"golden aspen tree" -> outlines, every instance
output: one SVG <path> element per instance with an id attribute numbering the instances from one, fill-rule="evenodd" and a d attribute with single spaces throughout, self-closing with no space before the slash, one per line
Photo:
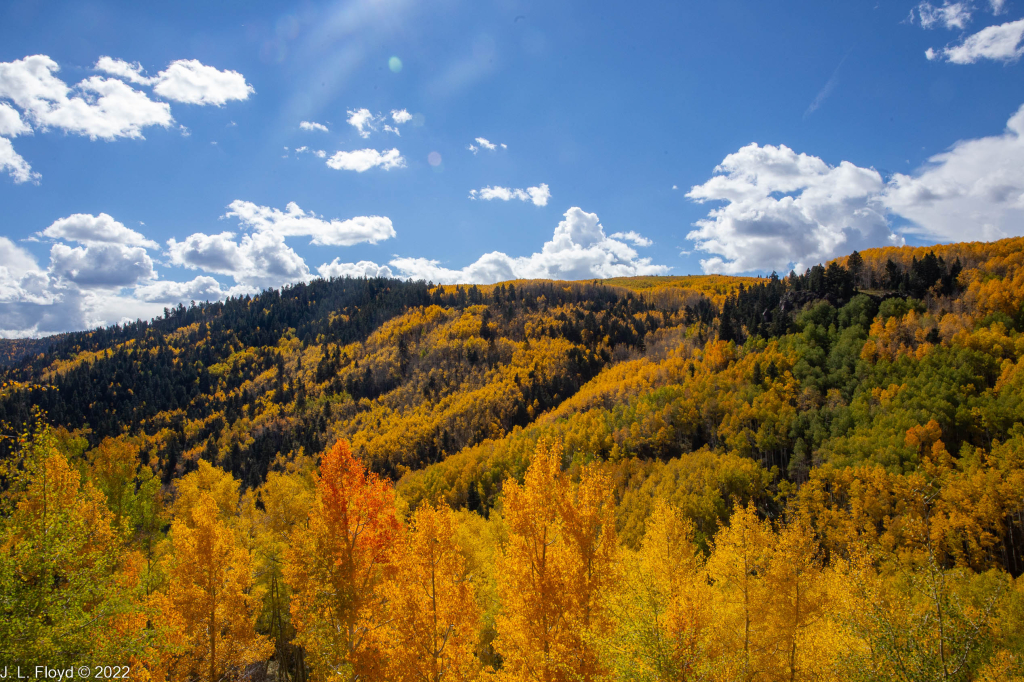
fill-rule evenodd
<path id="1" fill-rule="evenodd" d="M 602 597 L 613 577 L 615 541 L 609 480 L 594 468 L 585 468 L 576 491 L 567 475 L 561 471 L 561 445 L 539 442 L 522 486 L 508 480 L 505 489 L 505 519 L 510 537 L 497 566 L 499 592 L 503 610 L 496 620 L 498 634 L 493 647 L 504 658 L 500 678 L 511 681 L 560 682 L 564 680 L 601 680 L 605 672 L 598 659 L 596 641 L 610 626 Z"/>
<path id="2" fill-rule="evenodd" d="M 97 448 L 89 453 L 89 474 L 99 488 L 106 494 L 109 505 L 115 516 L 115 526 L 120 527 L 122 518 L 128 511 L 134 500 L 135 479 L 139 469 L 139 448 L 124 436 L 115 438 L 107 437 L 103 439 Z"/>
<path id="3" fill-rule="evenodd" d="M 140 557 L 126 547 L 102 492 L 88 483 L 81 485 L 80 474 L 57 449 L 49 429 L 42 427 L 22 438 L 3 472 L 8 485 L 6 501 L 13 505 L 10 516 L 0 517 L 0 662 L 25 666 L 46 662 L 50 666 L 128 662 L 144 650 L 146 642 L 146 620 L 139 594 Z M 7 468 L 8 464 L 16 465 L 17 471 Z"/>
<path id="4" fill-rule="evenodd" d="M 265 483 L 257 491 L 263 511 L 258 513 L 254 529 L 254 563 L 256 567 L 257 583 L 265 592 L 260 625 L 275 642 L 275 657 L 280 671 L 286 674 L 295 674 L 301 664 L 301 654 L 291 641 L 295 634 L 289 611 L 290 592 L 284 580 L 285 557 L 291 533 L 307 520 L 313 497 L 313 486 L 311 477 L 301 472 L 270 472 Z"/>
<path id="5" fill-rule="evenodd" d="M 705 679 L 714 662 L 715 648 L 709 637 L 712 614 L 711 592 L 704 567 L 704 560 L 694 541 L 694 524 L 680 510 L 659 499 L 649 517 L 639 552 L 621 548 L 619 582 L 613 587 L 610 599 L 615 630 L 603 643 L 603 654 L 618 678 L 638 682 L 679 681 Z"/>
<path id="6" fill-rule="evenodd" d="M 755 680 L 761 675 L 761 655 L 765 642 L 764 624 L 769 595 L 761 577 L 766 565 L 774 534 L 769 523 L 759 520 L 753 505 L 735 507 L 729 524 L 716 535 L 707 565 L 709 575 L 714 584 L 716 621 L 715 625 L 723 648 L 736 653 L 731 661 L 720 658 L 719 672 L 727 677 L 743 680 Z"/>
<path id="7" fill-rule="evenodd" d="M 396 550 L 394 575 L 386 582 L 385 591 L 391 620 L 384 632 L 388 670 L 387 679 L 396 682 L 440 682 L 448 680 L 470 681 L 478 678 L 481 667 L 475 651 L 481 623 L 481 613 L 457 538 L 458 520 L 449 507 L 422 506 L 413 515 L 411 527 Z"/>
<path id="8" fill-rule="evenodd" d="M 385 569 L 389 567 L 391 550 L 401 531 L 396 515 L 394 493 L 390 484 L 371 473 L 352 455 L 347 442 L 340 441 L 322 457 L 313 505 L 306 525 L 295 530 L 286 556 L 285 579 L 292 592 L 290 611 L 297 634 L 295 641 L 307 651 L 315 680 L 340 678 L 351 680 L 380 679 L 383 661 L 374 633 L 385 624 L 387 617 L 382 589 Z"/>
<path id="9" fill-rule="evenodd" d="M 216 504 L 218 515 L 221 520 L 233 522 L 237 515 L 239 503 L 239 482 L 232 474 L 201 459 L 198 463 L 198 469 L 183 476 L 175 481 L 175 497 L 172 510 L 174 517 L 187 523 L 191 523 L 191 510 L 198 502 L 199 498 L 206 494 L 210 496 Z"/>
<path id="10" fill-rule="evenodd" d="M 765 613 L 765 641 L 762 647 L 761 667 L 771 679 L 788 681 L 825 679 L 828 661 L 819 656 L 824 637 L 821 631 L 815 630 L 823 621 L 829 605 L 820 548 L 809 527 L 797 520 L 784 526 L 775 537 L 771 550 L 763 569 L 762 578 L 770 604 Z"/>
<path id="11" fill-rule="evenodd" d="M 253 662 L 265 660 L 273 650 L 271 642 L 254 630 L 260 596 L 253 588 L 250 553 L 240 543 L 234 530 L 221 520 L 217 502 L 209 493 L 199 495 L 189 513 L 189 521 L 176 517 L 171 528 L 172 553 L 167 557 L 168 586 L 155 600 L 163 619 L 177 631 L 171 637 L 182 651 L 167 665 L 175 679 L 192 678 L 215 682 Z"/>

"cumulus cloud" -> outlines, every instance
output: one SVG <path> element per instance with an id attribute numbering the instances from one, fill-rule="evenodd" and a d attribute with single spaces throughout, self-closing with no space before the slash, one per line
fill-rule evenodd
<path id="1" fill-rule="evenodd" d="M 155 79 L 145 76 L 143 66 L 138 62 L 130 62 L 105 56 L 101 56 L 97 61 L 93 68 L 98 71 L 107 73 L 140 85 L 151 85 Z"/>
<path id="2" fill-rule="evenodd" d="M 81 288 L 100 288 L 117 289 L 133 286 L 139 282 L 156 278 L 153 262 L 143 247 L 128 247 L 121 244 L 111 243 L 92 244 L 84 247 L 72 247 L 59 243 L 52 246 L 50 256 L 51 261 L 49 270 L 52 275 L 73 282 Z"/>
<path id="3" fill-rule="evenodd" d="M 487 283 L 520 278 L 543 278 L 568 280 L 625 276 L 666 274 L 670 268 L 660 265 L 653 265 L 650 258 L 638 258 L 637 252 L 624 242 L 606 235 L 597 215 L 573 206 L 564 214 L 564 218 L 555 229 L 552 239 L 544 244 L 541 251 L 525 257 L 511 257 L 501 252 L 491 252 L 480 257 L 476 262 L 457 270 L 442 267 L 438 261 L 421 258 L 394 258 L 389 264 L 407 278 L 428 280 L 445 283 Z"/>
<path id="4" fill-rule="evenodd" d="M 159 73 L 153 89 L 156 94 L 170 100 L 190 104 L 223 106 L 227 102 L 233 100 L 245 100 L 256 91 L 246 82 L 244 76 L 236 71 L 226 70 L 219 70 L 214 67 L 205 65 L 196 60 L 178 60 L 171 63 L 166 70 Z"/>
<path id="5" fill-rule="evenodd" d="M 835 168 L 817 157 L 797 153 L 785 146 L 751 144 L 727 156 L 706 183 L 692 187 L 686 196 L 697 202 L 725 202 L 724 206 L 711 210 L 707 218 L 697 222 L 687 238 L 694 241 L 697 249 L 715 255 L 700 262 L 705 272 L 736 273 L 757 270 L 788 271 L 791 267 L 800 269 L 856 249 L 902 242 L 890 231 L 880 198 L 883 182 L 879 172 L 844 161 Z"/>
<path id="6" fill-rule="evenodd" d="M 34 55 L 10 62 L 0 62 L 0 100 L 8 100 L 15 105 L 0 101 L 0 169 L 8 171 L 17 183 L 38 180 L 39 176 L 21 156 L 15 153 L 8 138 L 38 129 L 44 131 L 53 129 L 86 136 L 92 139 L 143 138 L 143 130 L 149 126 L 169 127 L 174 123 L 169 104 L 151 99 L 148 94 L 128 84 L 152 86 L 157 95 L 177 102 L 221 105 L 231 99 L 246 99 L 253 90 L 237 72 L 216 70 L 195 60 L 178 60 L 154 77 L 145 76 L 140 64 L 104 57 L 97 61 L 95 68 L 116 77 L 91 76 L 70 87 L 56 75 L 61 67 L 47 55 Z"/>
<path id="7" fill-rule="evenodd" d="M 171 263 L 183 267 L 232 277 L 237 283 L 261 289 L 310 279 L 309 270 L 302 258 L 284 242 L 284 237 L 272 231 L 259 231 L 252 234 L 245 234 L 239 240 L 234 233 L 226 232 L 212 235 L 194 233 L 180 242 L 172 238 L 167 241 L 167 252 Z"/>
<path id="8" fill-rule="evenodd" d="M 131 243 L 153 243 L 125 228 L 104 213 L 97 217 L 89 216 L 97 225 L 73 226 L 77 215 L 56 223 L 60 229 L 58 236 L 81 242 L 84 246 L 72 247 L 60 242 L 51 246 L 49 268 L 41 269 L 32 254 L 5 237 L 0 237 L 0 337 L 28 337 L 150 318 L 161 313 L 163 305 L 192 300 L 212 300 L 255 291 L 255 286 L 241 283 L 225 290 L 214 278 L 202 275 L 189 282 L 157 281 L 153 263 L 143 247 Z"/>
<path id="9" fill-rule="evenodd" d="M 334 278 L 350 277 L 354 278 L 393 277 L 393 271 L 386 265 L 378 265 L 370 261 L 361 261 L 354 263 L 342 263 L 339 258 L 335 258 L 331 263 L 325 263 L 317 268 L 318 273 L 325 279 Z"/>
<path id="10" fill-rule="evenodd" d="M 32 171 L 30 164 L 14 150 L 12 143 L 6 137 L 0 137 L 0 171 L 7 171 L 13 179 L 15 183 L 37 182 L 41 176 L 39 173 Z"/>
<path id="11" fill-rule="evenodd" d="M 491 143 L 488 139 L 481 137 L 477 137 L 475 140 L 475 144 L 471 144 L 466 148 L 475 155 L 481 149 L 485 149 L 489 151 L 496 151 L 499 146 L 503 149 L 507 149 L 507 145 L 503 143 Z"/>
<path id="12" fill-rule="evenodd" d="M 47 303 L 53 299 L 45 290 L 47 279 L 46 273 L 39 268 L 34 258 L 29 252 L 13 243 L 9 238 L 0 236 L 0 303 L 29 299 L 37 303 Z"/>
<path id="13" fill-rule="evenodd" d="M 996 239 L 1024 235 L 1024 105 L 1009 118 L 1004 134 L 957 142 L 949 151 L 931 157 L 926 165 L 914 175 L 897 174 L 891 179 L 884 196 L 885 205 L 893 212 L 913 222 L 911 230 L 946 240 L 962 240 L 966 238 Z"/>
<path id="14" fill-rule="evenodd" d="M 151 85 L 155 93 L 163 98 L 178 102 L 190 104 L 223 106 L 226 102 L 234 100 L 245 100 L 256 91 L 239 72 L 228 70 L 219 70 L 195 60 L 177 60 L 153 77 L 144 76 L 141 64 L 128 62 L 103 55 L 93 68 L 140 85 Z"/>
<path id="15" fill-rule="evenodd" d="M 57 220 L 39 234 L 52 239 L 63 239 L 88 245 L 105 243 L 158 248 L 157 243 L 144 237 L 142 234 L 127 227 L 106 213 L 101 213 L 97 216 L 89 214 L 75 214 Z"/>
<path id="16" fill-rule="evenodd" d="M 294 150 L 296 154 L 309 153 L 314 155 L 320 158 L 325 158 L 327 153 L 323 150 L 315 150 L 311 149 L 306 146 L 302 146 Z"/>
<path id="17" fill-rule="evenodd" d="M 406 162 L 397 148 L 382 152 L 372 149 L 366 149 L 351 151 L 338 151 L 326 161 L 328 167 L 338 170 L 352 170 L 360 173 L 375 167 L 379 167 L 385 170 L 405 167 Z"/>
<path id="18" fill-rule="evenodd" d="M 611 235 L 611 238 L 618 239 L 631 242 L 640 247 L 648 247 L 653 244 L 652 240 L 646 238 L 634 231 L 630 231 L 626 232 L 617 232 Z"/>
<path id="19" fill-rule="evenodd" d="M 705 271 L 734 273 L 760 270 L 802 268 L 857 249 L 903 243 L 888 225 L 894 219 L 901 233 L 917 234 L 940 241 L 989 240 L 1024 235 L 1024 105 L 1008 119 L 1005 131 L 997 135 L 959 141 L 948 150 L 932 157 L 913 174 L 895 173 L 886 184 L 875 170 L 860 168 L 846 161 L 834 168 L 818 158 L 780 147 L 750 145 L 727 157 L 707 183 L 693 187 L 686 196 L 698 202 L 714 201 L 726 204 L 713 210 L 686 236 L 714 257 L 701 261 Z"/>
<path id="20" fill-rule="evenodd" d="M 0 136 L 5 137 L 15 137 L 21 134 L 31 134 L 32 130 L 30 126 L 22 120 L 18 111 L 6 103 L 0 101 Z"/>
<path id="21" fill-rule="evenodd" d="M 0 63 L 0 98 L 8 99 L 21 109 L 32 124 L 42 129 L 55 128 L 93 138 L 114 139 L 118 137 L 141 138 L 143 128 L 153 125 L 167 127 L 173 122 L 168 104 L 151 100 L 145 93 L 132 88 L 120 80 L 94 76 L 81 81 L 72 89 L 54 75 L 59 69 L 57 63 L 45 55 L 35 55 L 11 62 Z"/>
<path id="22" fill-rule="evenodd" d="M 348 116 L 347 123 L 356 128 L 360 137 L 368 138 L 372 131 L 376 130 L 377 118 L 367 108 L 362 108 L 357 110 L 347 110 Z"/>
<path id="23" fill-rule="evenodd" d="M 185 282 L 162 281 L 136 287 L 134 291 L 134 297 L 141 301 L 153 303 L 176 303 L 184 301 L 216 301 L 231 295 L 230 291 L 224 290 L 216 279 L 208 276 L 198 276 L 192 280 Z"/>
<path id="24" fill-rule="evenodd" d="M 345 220 L 327 220 L 311 212 L 305 212 L 294 202 L 289 202 L 284 211 L 236 199 L 229 206 L 229 210 L 224 217 L 236 217 L 247 228 L 259 231 L 275 233 L 283 237 L 298 236 L 310 236 L 312 244 L 323 245 L 348 246 L 364 242 L 373 244 L 394 237 L 396 233 L 389 218 L 380 216 L 360 216 Z"/>
<path id="25" fill-rule="evenodd" d="M 328 128 L 324 125 L 316 122 L 302 121 L 300 124 L 300 129 L 308 131 L 312 131 L 329 132 Z"/>
<path id="26" fill-rule="evenodd" d="M 368 138 L 374 132 L 381 130 L 400 136 L 400 131 L 397 126 L 411 121 L 413 117 L 407 110 L 391 110 L 390 119 L 395 125 L 387 124 L 388 115 L 380 113 L 375 114 L 366 108 L 347 110 L 348 117 L 347 122 L 356 129 L 361 138 Z"/>
<path id="27" fill-rule="evenodd" d="M 509 188 L 498 186 L 488 186 L 478 190 L 471 190 L 469 194 L 470 199 L 492 200 L 497 199 L 504 201 L 515 199 L 523 201 L 530 201 L 537 206 L 546 206 L 551 196 L 548 184 L 542 183 L 537 186 L 520 189 Z"/>
<path id="28" fill-rule="evenodd" d="M 1024 53 L 1024 47 L 1021 43 L 1024 36 L 1024 19 L 987 27 L 963 40 L 960 44 L 938 50 L 930 48 L 926 51 L 926 57 L 930 60 L 942 59 L 953 64 L 972 64 L 984 59 L 1007 62 L 1017 61 Z"/>
<path id="29" fill-rule="evenodd" d="M 947 0 L 940 6 L 936 6 L 926 1 L 921 3 L 911 11 L 911 20 L 917 18 L 923 28 L 930 29 L 941 25 L 947 29 L 964 29 L 971 19 L 972 13 L 972 8 L 969 3 L 959 2 L 951 3 Z"/>

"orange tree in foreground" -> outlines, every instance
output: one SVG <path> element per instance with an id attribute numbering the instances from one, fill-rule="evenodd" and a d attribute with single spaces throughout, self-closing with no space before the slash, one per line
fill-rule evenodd
<path id="1" fill-rule="evenodd" d="M 382 587 L 392 551 L 401 530 L 395 512 L 394 492 L 390 484 L 371 473 L 352 455 L 347 442 L 340 441 L 322 458 L 313 506 L 306 526 L 297 528 L 286 556 L 285 578 L 292 592 L 291 609 L 293 624 L 298 634 L 294 640 L 307 651 L 315 679 L 375 679 L 381 676 L 384 657 L 379 648 L 379 631 L 388 620 Z"/>
<path id="2" fill-rule="evenodd" d="M 602 597 L 613 583 L 615 542 L 610 483 L 596 468 L 586 468 L 577 487 L 561 469 L 562 452 L 559 444 L 551 445 L 539 443 L 523 485 L 506 482 L 505 511 L 510 539 L 497 568 L 503 612 L 496 620 L 498 636 L 493 645 L 503 658 L 502 680 L 552 682 L 601 680 L 605 672 L 599 662 L 595 639 L 611 628 Z"/>

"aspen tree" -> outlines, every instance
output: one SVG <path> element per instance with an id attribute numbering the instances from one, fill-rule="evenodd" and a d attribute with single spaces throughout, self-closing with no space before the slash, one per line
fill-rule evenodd
<path id="1" fill-rule="evenodd" d="M 307 651 L 316 680 L 337 679 L 360 680 L 379 679 L 383 662 L 376 633 L 388 620 L 382 586 L 400 528 L 395 512 L 394 492 L 390 485 L 366 469 L 351 453 L 347 442 L 341 441 L 324 454 L 316 484 L 315 498 L 305 527 L 297 527 L 286 555 L 285 579 L 292 592 L 290 612 L 297 634 L 295 641 Z"/>
<path id="2" fill-rule="evenodd" d="M 384 586 L 392 621 L 384 632 L 388 663 L 388 679 L 397 682 L 441 682 L 449 680 L 473 680 L 479 676 L 481 667 L 475 652 L 481 621 L 481 613 L 457 538 L 458 523 L 455 514 L 447 507 L 423 506 L 415 512 L 410 529 L 396 551 L 394 576 Z"/>
<path id="3" fill-rule="evenodd" d="M 251 663 L 265 660 L 274 648 L 267 638 L 256 633 L 254 628 L 260 596 L 253 588 L 250 552 L 239 542 L 234 530 L 221 520 L 217 503 L 209 493 L 202 493 L 190 511 L 188 522 L 180 518 L 174 520 L 171 531 L 172 552 L 167 558 L 168 585 L 165 592 L 155 599 L 165 623 L 178 632 L 170 635 L 183 652 L 168 665 L 175 677 L 194 677 L 215 682 Z"/>
<path id="4" fill-rule="evenodd" d="M 505 518 L 510 536 L 497 568 L 503 613 L 496 619 L 498 636 L 493 645 L 504 660 L 500 678 L 511 681 L 561 682 L 565 680 L 603 680 L 605 672 L 597 656 L 596 639 L 611 627 L 601 593 L 612 582 L 615 541 L 609 480 L 595 469 L 585 468 L 577 490 L 561 468 L 561 446 L 557 442 L 551 445 L 542 441 L 537 447 L 523 485 L 508 481 L 505 490 Z"/>
<path id="5" fill-rule="evenodd" d="M 8 479 L 7 501 L 14 505 L 10 517 L 0 517 L 0 662 L 28 667 L 44 661 L 53 666 L 128 661 L 145 648 L 145 618 L 138 588 L 141 558 L 127 547 L 117 529 L 103 493 L 88 483 L 82 486 L 79 473 L 56 448 L 50 431 L 44 427 L 23 438 L 12 462 L 20 462 L 20 472 Z"/>

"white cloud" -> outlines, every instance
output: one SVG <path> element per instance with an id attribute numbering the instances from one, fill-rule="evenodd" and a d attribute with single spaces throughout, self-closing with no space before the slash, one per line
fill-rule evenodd
<path id="1" fill-rule="evenodd" d="M 374 115 L 367 107 L 354 110 L 347 110 L 347 122 L 355 128 L 363 139 L 370 137 L 371 133 L 381 130 L 400 136 L 400 131 L 397 126 L 413 120 L 413 116 L 406 110 L 392 110 L 389 115 L 395 126 L 386 123 L 388 115 L 379 113 Z"/>
<path id="2" fill-rule="evenodd" d="M 371 149 L 365 149 L 353 151 L 338 151 L 325 162 L 330 168 L 338 170 L 352 170 L 358 172 L 362 172 L 378 166 L 385 170 L 405 167 L 406 163 L 398 150 L 394 148 L 384 152 Z"/>
<path id="3" fill-rule="evenodd" d="M 0 236 L 0 304 L 23 299 L 33 299 L 37 303 L 47 303 L 52 298 L 45 293 L 46 273 L 39 268 L 34 258 L 29 252 L 13 243 L 9 238 Z"/>
<path id="4" fill-rule="evenodd" d="M 93 76 L 78 83 L 75 87 L 80 96 L 70 96 L 74 91 L 54 75 L 60 67 L 46 55 L 36 55 L 12 62 L 0 62 L 0 98 L 8 98 L 25 113 L 30 122 L 43 129 L 54 128 L 90 137 L 110 140 L 119 137 L 142 138 L 142 129 L 150 125 L 169 127 L 173 121 L 168 104 L 153 101 L 144 93 L 134 89 L 119 80 Z"/>
<path id="5" fill-rule="evenodd" d="M 132 286 L 141 281 L 155 279 L 156 275 L 151 258 L 142 247 L 130 247 L 115 243 L 97 243 L 82 247 L 71 247 L 58 242 L 51 247 L 49 272 L 56 277 L 68 280 L 85 289 L 96 288 L 118 289 Z"/>
<path id="6" fill-rule="evenodd" d="M 376 130 L 377 122 L 378 117 L 374 116 L 367 108 L 362 108 L 357 110 L 347 110 L 348 116 L 347 123 L 356 128 L 361 138 L 368 138 L 372 131 Z"/>
<path id="7" fill-rule="evenodd" d="M 373 244 L 394 237 L 396 233 L 389 218 L 380 216 L 359 216 L 345 220 L 326 220 L 312 212 L 304 212 L 295 202 L 288 202 L 285 211 L 236 199 L 229 206 L 229 212 L 223 217 L 236 217 L 245 227 L 263 232 L 272 232 L 283 237 L 298 236 L 312 236 L 311 243 L 321 245 L 349 246 L 366 242 Z"/>
<path id="8" fill-rule="evenodd" d="M 972 64 L 982 59 L 988 59 L 1007 62 L 1017 61 L 1024 53 L 1024 45 L 1020 44 L 1024 36 L 1024 19 L 995 26 L 989 26 L 963 40 L 960 44 L 938 50 L 928 49 L 925 54 L 929 60 L 942 59 L 948 62 L 958 64 Z"/>
<path id="9" fill-rule="evenodd" d="M 324 125 L 316 122 L 302 121 L 300 124 L 300 129 L 308 131 L 312 131 L 329 132 L 328 128 Z"/>
<path id="10" fill-rule="evenodd" d="M 309 270 L 302 258 L 284 243 L 284 236 L 270 231 L 258 231 L 236 240 L 232 232 L 224 232 L 213 235 L 194 233 L 180 243 L 173 238 L 167 240 L 169 260 L 172 264 L 212 273 L 231 276 L 237 283 L 257 288 L 273 287 L 310 279 Z"/>
<path id="11" fill-rule="evenodd" d="M 542 183 L 540 185 L 523 189 L 508 188 L 499 186 L 488 186 L 478 190 L 470 190 L 469 199 L 493 200 L 498 199 L 504 201 L 515 199 L 523 201 L 530 201 L 537 206 L 546 206 L 551 196 L 548 184 Z"/>
<path id="12" fill-rule="evenodd" d="M 174 303 L 193 300 L 198 301 L 212 301 L 219 300 L 231 294 L 224 290 L 216 279 L 208 276 L 199 276 L 190 281 L 184 282 L 162 281 L 135 287 L 133 296 L 141 301 L 159 303 Z"/>
<path id="13" fill-rule="evenodd" d="M 503 143 L 492 143 L 487 139 L 482 137 L 475 138 L 475 144 L 471 144 L 466 148 L 474 154 L 476 154 L 481 148 L 490 151 L 495 151 L 499 146 L 503 149 L 507 149 L 507 145 Z"/>
<path id="14" fill-rule="evenodd" d="M 39 173 L 32 171 L 30 164 L 14 150 L 12 143 L 6 138 L 0 136 L 0 171 L 6 170 L 11 176 L 15 183 L 37 182 L 41 176 Z"/>
<path id="15" fill-rule="evenodd" d="M 88 245 L 106 243 L 120 244 L 128 246 L 143 246 L 151 248 L 158 248 L 158 244 L 124 225 L 106 213 L 101 213 L 97 216 L 86 214 L 75 214 L 57 220 L 39 234 L 52 239 L 64 239 Z"/>
<path id="16" fill-rule="evenodd" d="M 883 188 L 882 177 L 873 169 L 860 168 L 846 161 L 833 168 L 817 157 L 797 153 L 783 145 L 778 146 L 750 144 L 727 156 L 708 182 L 693 187 L 685 196 L 700 203 L 707 201 L 726 202 L 724 206 L 711 210 L 707 218 L 697 222 L 687 238 L 694 241 L 697 249 L 716 255 L 700 262 L 705 272 L 735 273 L 771 269 L 784 272 L 793 267 L 800 269 L 856 249 L 901 242 L 889 229 L 879 195 Z"/>
<path id="17" fill-rule="evenodd" d="M 254 287 L 242 284 L 225 290 L 213 277 L 201 276 L 189 282 L 157 281 L 152 261 L 141 246 L 127 245 L 119 242 L 149 242 L 143 238 L 127 236 L 122 231 L 108 227 L 83 234 L 79 229 L 59 236 L 79 237 L 87 246 L 74 248 L 60 242 L 51 247 L 49 268 L 42 270 L 32 255 L 5 237 L 0 237 L 0 337 L 27 337 L 58 332 L 78 330 L 148 318 L 160 314 L 163 304 L 194 300 L 211 300 L 255 291 Z M 105 217 L 117 227 L 121 224 L 102 213 L 95 221 Z"/>
<path id="18" fill-rule="evenodd" d="M 630 231 L 626 232 L 617 232 L 611 235 L 611 238 L 618 239 L 631 242 L 640 247 L 648 247 L 653 244 L 652 240 L 646 238 L 634 231 Z"/>
<path id="19" fill-rule="evenodd" d="M 998 15 L 1002 13 L 1004 9 L 1005 4 L 1005 0 L 990 0 L 990 4 L 993 14 Z"/>
<path id="20" fill-rule="evenodd" d="M 987 240 L 1024 235 L 1024 105 L 1010 117 L 1004 134 L 957 142 L 949 151 L 931 157 L 926 165 L 915 175 L 895 174 L 885 192 L 884 201 L 889 209 L 913 222 L 911 230 L 945 240 L 957 241 L 980 238 Z"/>
<path id="21" fill-rule="evenodd" d="M 142 66 L 139 62 L 130 62 L 105 56 L 101 56 L 97 61 L 93 68 L 95 69 L 140 85 L 151 85 L 155 79 L 143 75 L 144 70 Z"/>
<path id="22" fill-rule="evenodd" d="M 487 283 L 520 278 L 542 278 L 568 280 L 625 276 L 666 274 L 670 268 L 660 265 L 652 265 L 649 258 L 638 258 L 636 251 L 622 241 L 606 236 L 596 214 L 588 213 L 577 207 L 572 207 L 564 214 L 564 218 L 555 229 L 552 239 L 544 244 L 541 251 L 526 257 L 512 257 L 500 252 L 485 253 L 475 263 L 458 270 L 443 268 L 438 261 L 421 258 L 395 258 L 389 263 L 405 277 L 444 283 Z"/>
<path id="23" fill-rule="evenodd" d="M 926 0 L 918 5 L 911 13 L 911 20 L 913 20 L 915 12 L 923 28 L 928 29 L 941 25 L 948 29 L 964 29 L 971 19 L 972 11 L 970 4 L 962 2 L 951 3 L 947 0 L 939 7 L 933 5 Z"/>
<path id="24" fill-rule="evenodd" d="M 249 95 L 255 93 L 254 88 L 246 82 L 243 75 L 235 71 L 218 69 L 203 64 L 197 60 L 176 60 L 154 78 L 153 90 L 156 94 L 173 101 L 190 104 L 223 106 L 227 101 L 248 99 Z"/>
<path id="25" fill-rule="evenodd" d="M 378 265 L 370 261 L 360 261 L 356 263 L 342 263 L 339 258 L 335 258 L 331 263 L 325 263 L 317 268 L 318 273 L 325 279 L 347 277 L 360 278 L 385 277 L 389 278 L 393 277 L 392 270 L 385 265 Z"/>
<path id="26" fill-rule="evenodd" d="M 31 134 L 32 128 L 22 120 L 17 110 L 6 103 L 0 101 L 0 136 L 5 137 L 15 137 L 21 134 Z"/>

